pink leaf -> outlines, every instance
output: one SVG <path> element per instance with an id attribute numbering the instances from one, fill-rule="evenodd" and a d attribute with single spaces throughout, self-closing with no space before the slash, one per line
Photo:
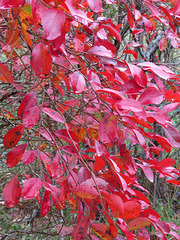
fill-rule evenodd
<path id="1" fill-rule="evenodd" d="M 165 130 L 166 135 L 169 140 L 174 146 L 174 147 L 178 147 L 179 149 L 180 145 L 180 135 L 177 129 L 171 125 L 169 124 L 168 123 L 167 128 L 164 128 L 163 126 L 164 132 Z"/>
<path id="2" fill-rule="evenodd" d="M 17 174 L 4 188 L 3 191 L 3 198 L 5 202 L 6 205 L 11 208 L 15 207 L 18 203 L 21 196 L 21 189 L 20 185 Z"/>
<path id="3" fill-rule="evenodd" d="M 163 37 L 159 42 L 159 47 L 160 51 L 162 51 L 166 49 L 167 45 L 167 41 L 166 37 Z"/>
<path id="4" fill-rule="evenodd" d="M 144 110 L 141 104 L 137 101 L 133 99 L 124 99 L 120 100 L 115 104 L 117 109 L 120 110 L 129 110 L 133 112 L 143 112 Z"/>
<path id="5" fill-rule="evenodd" d="M 97 56 L 112 58 L 113 56 L 113 54 L 111 50 L 106 50 L 108 49 L 103 46 L 95 46 L 91 48 L 88 52 L 92 54 L 99 55 Z"/>
<path id="6" fill-rule="evenodd" d="M 36 197 L 37 196 L 38 196 L 40 188 L 41 188 L 41 179 L 37 178 L 29 178 L 23 185 L 22 193 L 22 197 L 26 200 L 32 199 Z"/>
<path id="7" fill-rule="evenodd" d="M 110 143 L 115 138 L 117 130 L 117 121 L 115 116 L 113 115 L 109 115 L 107 114 L 101 121 L 99 125 L 99 129 L 98 131 L 99 137 L 102 143 L 107 144 L 105 143 Z"/>
<path id="8" fill-rule="evenodd" d="M 145 165 L 138 164 L 138 165 L 143 171 L 146 176 L 150 182 L 153 182 L 154 181 L 154 177 L 153 172 L 151 168 L 149 166 Z"/>
<path id="9" fill-rule="evenodd" d="M 57 231 L 58 235 L 62 236 L 66 236 L 70 234 L 72 234 L 74 227 L 72 226 L 67 227 L 62 225 L 58 225 L 57 227 Z"/>
<path id="10" fill-rule="evenodd" d="M 23 117 L 23 123 L 26 128 L 30 129 L 36 125 L 39 119 L 39 107 L 37 106 L 35 106 L 31 108 L 24 112 Z"/>
<path id="11" fill-rule="evenodd" d="M 150 34 L 153 30 L 153 26 L 152 22 L 145 17 L 144 16 L 142 17 L 146 30 L 147 34 Z"/>
<path id="12" fill-rule="evenodd" d="M 146 88 L 145 90 L 140 96 L 138 100 L 142 105 L 155 104 L 160 104 L 163 100 L 163 94 L 155 88 L 151 87 Z"/>
<path id="13" fill-rule="evenodd" d="M 103 10 L 102 7 L 102 0 L 87 0 L 88 3 L 92 11 L 95 11 L 93 12 L 98 13 L 102 11 Z"/>
<path id="14" fill-rule="evenodd" d="M 45 38 L 48 40 L 53 40 L 61 36 L 63 31 L 65 20 L 65 15 L 63 11 L 61 10 L 57 10 L 52 8 L 48 8 L 44 13 L 42 17 L 42 23 L 45 34 Z"/>
<path id="15" fill-rule="evenodd" d="M 87 216 L 83 216 L 85 217 L 82 217 L 80 221 L 74 229 L 72 235 L 74 240 L 85 240 L 87 235 L 87 232 L 89 225 L 90 222 L 88 217 Z"/>
<path id="16" fill-rule="evenodd" d="M 99 194 L 98 193 L 96 189 L 94 187 L 87 185 L 83 184 L 85 185 L 80 185 L 76 187 L 73 188 L 73 193 L 74 193 L 78 196 L 85 199 L 93 199 L 97 198 Z"/>
<path id="17" fill-rule="evenodd" d="M 85 91 L 86 89 L 86 83 L 83 75 L 77 72 L 74 72 L 74 73 L 70 75 L 71 83 L 74 94 L 79 94 Z"/>
<path id="18" fill-rule="evenodd" d="M 151 62 L 142 62 L 144 63 L 139 63 L 138 66 L 142 66 L 145 70 L 148 70 L 154 73 L 160 77 L 167 80 L 168 79 L 174 77 L 175 75 L 170 69 L 164 66 L 158 66 Z"/>
<path id="19" fill-rule="evenodd" d="M 136 82 L 140 87 L 146 87 L 147 83 L 147 77 L 143 70 L 140 68 L 134 65 L 126 63 L 129 68 L 130 72 L 131 72 L 132 76 Z"/>
<path id="20" fill-rule="evenodd" d="M 64 121 L 60 114 L 56 111 L 52 110 L 54 109 L 48 108 L 43 107 L 42 110 L 42 111 L 48 115 L 49 117 L 58 122 L 63 123 L 64 123 Z"/>
<path id="21" fill-rule="evenodd" d="M 34 152 L 38 150 L 30 150 L 28 151 L 27 151 L 23 154 L 22 159 L 22 160 L 24 163 L 25 164 L 29 164 L 33 162 L 34 162 L 34 161 L 36 157 L 36 153 Z"/>

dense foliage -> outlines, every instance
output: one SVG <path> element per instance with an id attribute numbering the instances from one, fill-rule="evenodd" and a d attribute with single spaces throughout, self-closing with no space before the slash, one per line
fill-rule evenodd
<path id="1" fill-rule="evenodd" d="M 180 100 L 178 51 L 180 47 L 180 0 L 136 0 L 132 1 L 96 0 L 2 0 L 0 4 L 0 34 L 1 54 L 0 72 L 1 88 L 0 92 L 1 116 L 1 128 L 3 144 L 3 152 L 1 156 L 1 165 L 7 166 L 3 184 L 3 198 L 6 205 L 10 208 L 26 205 L 27 199 L 31 204 L 31 209 L 39 207 L 42 218 L 48 218 L 53 227 L 45 233 L 79 240 L 88 239 L 126 239 L 130 240 L 137 239 L 179 239 L 178 228 L 175 224 L 162 221 L 160 215 L 153 209 L 149 200 L 149 190 L 142 184 L 149 181 L 154 188 L 158 178 L 173 188 L 180 185 L 179 179 L 180 174 L 177 159 L 170 156 L 172 149 L 180 147 L 180 136 L 178 131 L 173 125 L 169 113 L 178 109 Z M 55 224 L 56 233 L 52 232 Z"/>

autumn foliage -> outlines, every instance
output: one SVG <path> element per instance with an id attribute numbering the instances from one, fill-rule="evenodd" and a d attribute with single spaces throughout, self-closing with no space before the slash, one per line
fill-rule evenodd
<path id="1" fill-rule="evenodd" d="M 149 182 L 154 183 L 154 176 L 162 178 L 166 184 L 180 185 L 178 178 L 180 174 L 176 160 L 168 155 L 174 147 L 180 148 L 180 136 L 178 131 L 173 125 L 168 113 L 177 109 L 180 104 L 179 72 L 169 64 L 165 53 L 170 49 L 178 50 L 180 46 L 180 1 L 176 0 L 159 1 L 151 0 L 136 1 L 94 0 L 2 0 L 0 4 L 1 52 L 0 77 L 2 89 L 0 101 L 8 103 L 1 111 L 1 118 L 4 122 L 3 131 L 3 142 L 6 159 L 2 159 L 11 173 L 11 179 L 4 184 L 3 197 L 5 203 L 9 208 L 17 207 L 19 203 L 34 199 L 39 205 L 40 212 L 42 217 L 48 216 L 50 209 L 55 209 L 66 218 L 66 211 L 69 211 L 74 220 L 70 219 L 70 224 L 65 221 L 61 226 L 57 226 L 57 234 L 61 236 L 71 235 L 74 240 L 93 239 L 140 239 L 164 239 L 168 236 L 178 239 L 178 227 L 171 223 L 161 221 L 161 217 L 151 206 L 148 196 L 149 192 L 143 186 L 138 176 L 139 172 L 143 173 Z M 105 9 L 113 4 L 118 10 L 118 19 L 112 19 L 107 16 Z"/>

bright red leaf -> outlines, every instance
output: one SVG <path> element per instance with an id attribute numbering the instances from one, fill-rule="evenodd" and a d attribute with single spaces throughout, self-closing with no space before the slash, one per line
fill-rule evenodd
<path id="1" fill-rule="evenodd" d="M 23 114 L 30 109 L 36 106 L 37 105 L 37 101 L 36 97 L 35 92 L 32 91 L 28 93 L 24 98 L 18 108 L 17 113 L 18 118 L 21 119 L 23 118 Z"/>
<path id="2" fill-rule="evenodd" d="M 21 124 L 17 126 L 8 131 L 4 137 L 3 140 L 4 147 L 7 149 L 15 147 L 19 141 L 24 131 L 24 126 Z"/>
<path id="3" fill-rule="evenodd" d="M 36 197 L 37 196 L 38 196 L 40 188 L 41 188 L 41 179 L 37 178 L 28 178 L 30 179 L 26 180 L 26 182 L 24 182 L 22 190 L 22 197 L 26 200 L 32 199 Z"/>
<path id="4" fill-rule="evenodd" d="M 141 211 L 141 205 L 137 202 L 133 200 L 131 200 L 124 203 L 124 212 L 121 217 L 124 219 L 133 219 L 139 216 L 139 215 Z"/>
<path id="5" fill-rule="evenodd" d="M 50 192 L 45 190 L 45 191 L 41 207 L 41 215 L 42 217 L 46 216 L 49 211 L 50 205 L 51 207 Z"/>
<path id="6" fill-rule="evenodd" d="M 22 156 L 26 149 L 28 145 L 28 143 L 24 143 L 26 144 L 22 144 L 15 147 L 11 149 L 7 155 L 7 158 L 6 163 L 8 168 L 10 168 L 14 167 L 18 164 L 22 157 Z"/>
<path id="7" fill-rule="evenodd" d="M 169 167 L 175 164 L 175 160 L 171 158 L 167 158 L 163 159 L 163 160 L 159 162 L 158 167 L 160 168 Z"/>
<path id="8" fill-rule="evenodd" d="M 38 43 L 34 48 L 31 57 L 31 65 L 34 71 L 39 77 L 43 77 L 49 74 L 51 69 L 52 63 L 52 58 L 45 44 L 41 43 Z"/>
<path id="9" fill-rule="evenodd" d="M 11 208 L 15 207 L 19 202 L 21 195 L 21 189 L 20 185 L 17 174 L 15 177 L 11 179 L 9 183 L 4 187 L 3 192 L 3 198 L 6 205 Z"/>

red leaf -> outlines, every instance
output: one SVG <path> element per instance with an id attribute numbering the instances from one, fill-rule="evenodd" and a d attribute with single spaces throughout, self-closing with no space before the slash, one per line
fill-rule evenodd
<path id="1" fill-rule="evenodd" d="M 168 141 L 169 140 L 159 135 L 157 136 L 155 136 L 154 139 L 161 145 L 164 150 L 168 153 L 172 150 L 170 149 L 174 146 Z"/>
<path id="2" fill-rule="evenodd" d="M 36 197 L 37 196 L 38 196 L 40 188 L 41 188 L 41 179 L 37 178 L 29 178 L 23 185 L 22 193 L 22 197 L 26 200 L 32 199 Z"/>
<path id="3" fill-rule="evenodd" d="M 177 102 L 180 103 L 180 96 L 179 92 L 175 92 L 174 90 L 166 90 L 165 93 L 165 97 L 167 101 Z"/>
<path id="4" fill-rule="evenodd" d="M 171 158 L 167 158 L 163 159 L 163 160 L 159 162 L 158 167 L 160 168 L 169 167 L 175 164 L 175 160 Z"/>
<path id="5" fill-rule="evenodd" d="M 60 10 L 57 10 L 52 8 L 48 8 L 43 14 L 42 19 L 42 24 L 45 34 L 45 38 L 48 40 L 53 40 L 61 36 L 64 30 L 65 16 L 64 11 Z"/>
<path id="6" fill-rule="evenodd" d="M 48 51 L 48 50 L 45 44 L 41 43 L 38 43 L 34 48 L 31 57 L 31 65 L 34 71 L 39 77 L 43 77 L 49 74 L 51 69 L 52 63 L 52 58 Z"/>
<path id="7" fill-rule="evenodd" d="M 51 207 L 51 202 L 50 198 L 49 194 L 50 196 L 50 192 L 45 190 L 45 191 L 41 207 L 41 215 L 42 217 L 46 216 L 46 215 L 49 211 L 50 205 Z"/>
<path id="8" fill-rule="evenodd" d="M 50 183 L 46 185 L 43 184 L 43 186 L 44 186 L 46 190 L 51 192 L 51 197 L 54 205 L 57 209 L 62 210 L 64 208 L 63 197 L 64 197 L 62 193 L 61 189 L 57 188 L 58 187 L 51 185 Z"/>
<path id="9" fill-rule="evenodd" d="M 115 137 L 117 132 L 117 121 L 115 116 L 113 115 L 111 115 L 107 114 L 101 121 L 99 125 L 99 131 L 98 129 L 99 139 L 100 139 L 102 143 L 107 144 L 105 143 L 109 143 L 114 140 Z"/>
<path id="10" fill-rule="evenodd" d="M 159 42 L 159 47 L 160 51 L 162 51 L 166 49 L 167 45 L 167 41 L 166 37 L 163 37 Z"/>
<path id="11" fill-rule="evenodd" d="M 19 141 L 24 131 L 24 126 L 21 124 L 17 126 L 8 131 L 4 137 L 3 140 L 4 147 L 7 149 L 15 147 Z"/>
<path id="12" fill-rule="evenodd" d="M 112 26 L 114 25 L 110 23 L 112 22 L 109 23 L 102 26 L 107 30 L 108 30 L 111 35 L 112 36 L 113 36 L 120 42 L 121 42 L 121 38 L 120 31 L 117 27 L 116 29 L 116 26 Z"/>
<path id="13" fill-rule="evenodd" d="M 17 174 L 4 188 L 3 191 L 3 198 L 5 202 L 6 205 L 11 208 L 15 207 L 18 203 L 21 196 L 21 189 L 20 185 Z"/>
<path id="14" fill-rule="evenodd" d="M 87 199 L 94 199 L 98 197 L 99 196 L 98 192 L 94 187 L 83 184 L 78 186 L 77 186 L 71 190 L 75 193 L 75 194 L 82 198 Z"/>
<path id="15" fill-rule="evenodd" d="M 130 28 L 133 29 L 134 23 L 133 15 L 132 14 L 127 5 L 124 3 L 125 6 L 127 11 L 127 18 Z"/>
<path id="16" fill-rule="evenodd" d="M 85 240 L 86 238 L 89 225 L 90 222 L 88 217 L 87 216 L 83 216 L 85 217 L 82 217 L 80 221 L 74 229 L 72 235 L 73 239 L 76 240 Z"/>
<path id="17" fill-rule="evenodd" d="M 33 92 L 33 91 L 29 93 L 25 96 L 20 105 L 18 108 L 17 113 L 18 118 L 21 119 L 23 118 L 23 114 L 30 109 L 36 106 L 37 105 L 37 101 L 36 97 L 35 92 Z"/>
<path id="18" fill-rule="evenodd" d="M 132 76 L 136 82 L 140 87 L 146 87 L 147 83 L 147 77 L 146 75 L 142 69 L 134 65 L 127 63 L 126 63 L 129 68 L 130 72 L 131 72 Z"/>
<path id="19" fill-rule="evenodd" d="M 117 102 L 117 98 L 118 99 L 124 99 L 124 94 L 122 92 L 111 89 L 105 88 L 96 90 L 98 92 L 102 93 L 106 93 L 112 95 L 112 98 L 113 96 L 116 100 L 115 102 Z"/>
<path id="20" fill-rule="evenodd" d="M 124 215 L 123 213 L 121 217 L 124 219 L 133 219 L 137 217 L 138 217 L 141 212 L 141 205 L 137 202 L 133 200 L 131 200 L 124 203 Z"/>
<path id="21" fill-rule="evenodd" d="M 102 11 L 103 10 L 102 7 L 102 0 L 87 0 L 88 3 L 92 11 L 95 11 L 93 12 L 98 13 Z"/>
<path id="22" fill-rule="evenodd" d="M 95 154 L 94 158 L 95 156 L 95 162 L 93 166 L 93 170 L 94 172 L 99 171 L 103 169 L 105 167 L 106 163 L 102 157 L 100 156 L 96 156 Z"/>
<path id="23" fill-rule="evenodd" d="M 8 81 L 9 83 L 13 83 L 14 80 L 13 77 L 12 73 L 9 71 L 8 66 L 7 68 L 4 64 L 0 63 L 0 74 L 2 74 L 5 79 L 5 81 Z"/>
<path id="24" fill-rule="evenodd" d="M 126 49 L 128 50 L 124 50 L 123 53 L 128 53 L 133 55 L 136 60 L 138 59 L 138 53 L 130 49 Z"/>
<path id="25" fill-rule="evenodd" d="M 35 151 L 37 150 L 28 150 L 30 151 L 27 151 L 23 154 L 22 159 L 23 163 L 25 164 L 29 164 L 33 162 L 34 162 L 36 156 L 36 152 Z"/>
<path id="26" fill-rule="evenodd" d="M 121 197 L 115 194 L 109 194 L 106 199 L 107 199 L 107 200 L 112 212 L 113 212 L 113 216 L 119 217 L 118 216 L 120 215 L 121 217 L 124 213 L 124 203 L 121 198 Z"/>
<path id="27" fill-rule="evenodd" d="M 7 155 L 7 159 L 6 163 L 8 168 L 10 168 L 14 167 L 18 164 L 21 159 L 23 154 L 25 151 L 27 147 L 28 143 L 24 144 L 22 144 L 15 147 L 11 149 Z"/>
<path id="28" fill-rule="evenodd" d="M 36 125 L 39 119 L 39 107 L 37 106 L 35 106 L 31 108 L 24 112 L 23 117 L 23 123 L 26 128 L 30 129 Z"/>
<path id="29" fill-rule="evenodd" d="M 7 8 L 18 7 L 24 3 L 24 0 L 15 0 L 17 1 L 9 0 L 1 0 L 0 5 L 0 9 Z"/>
<path id="30" fill-rule="evenodd" d="M 171 183 L 177 186 L 180 186 L 180 181 L 176 180 L 168 180 L 165 182 L 170 183 Z"/>
<path id="31" fill-rule="evenodd" d="M 152 223 L 151 222 L 148 218 L 143 217 L 139 217 L 137 218 L 136 218 L 130 221 L 127 225 L 127 229 L 130 231 L 136 230 L 143 227 L 148 226 Z"/>
<path id="32" fill-rule="evenodd" d="M 140 96 L 138 100 L 142 105 L 155 104 L 160 104 L 163 100 L 163 95 L 160 91 L 155 88 L 151 87 L 146 88 L 145 90 Z"/>
<path id="33" fill-rule="evenodd" d="M 43 107 L 42 110 L 42 111 L 48 115 L 49 117 L 58 122 L 63 123 L 64 123 L 64 121 L 60 114 L 56 111 L 52 110 L 54 109 L 48 108 Z"/>
<path id="34" fill-rule="evenodd" d="M 145 17 L 144 16 L 142 17 L 146 30 L 147 34 L 150 34 L 153 30 L 153 26 L 152 22 Z"/>
<path id="35" fill-rule="evenodd" d="M 77 72 L 74 72 L 74 73 L 70 75 L 71 83 L 74 94 L 79 94 L 85 91 L 86 89 L 86 83 L 83 75 Z"/>

